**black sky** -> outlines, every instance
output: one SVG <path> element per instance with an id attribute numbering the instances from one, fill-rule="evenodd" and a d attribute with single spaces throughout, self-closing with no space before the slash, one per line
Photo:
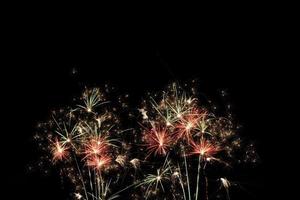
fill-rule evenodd
<path id="1" fill-rule="evenodd" d="M 37 122 L 47 119 L 50 110 L 68 104 L 82 89 L 85 85 L 92 86 L 102 86 L 105 82 L 117 86 L 121 93 L 129 93 L 133 101 L 138 102 L 146 91 L 154 91 L 160 89 L 173 80 L 187 81 L 196 77 L 200 82 L 200 88 L 214 99 L 220 90 L 226 89 L 234 108 L 234 113 L 239 122 L 244 126 L 242 133 L 256 142 L 262 162 L 253 172 L 253 178 L 249 178 L 249 192 L 241 192 L 243 199 L 264 199 L 267 155 L 267 148 L 271 145 L 267 134 L 269 123 L 268 118 L 272 96 L 274 92 L 274 80 L 279 70 L 271 66 L 281 61 L 277 53 L 278 42 L 274 42 L 277 37 L 271 29 L 271 23 L 268 16 L 254 14 L 250 12 L 242 13 L 220 17 L 207 16 L 196 21 L 184 20 L 180 18 L 139 22 L 132 23 L 131 19 L 102 20 L 94 22 L 82 20 L 71 16 L 61 19 L 54 20 L 50 17 L 36 15 L 32 16 L 20 17 L 10 24 L 6 40 L 5 61 L 2 72 L 2 97 L 4 101 L 2 108 L 5 112 L 4 126 L 6 130 L 2 132 L 3 152 L 2 164 L 5 186 L 5 190 L 11 199 L 52 199 L 60 200 L 65 193 L 61 187 L 59 177 L 55 174 L 49 177 L 42 176 L 36 171 L 28 173 L 28 167 L 37 159 L 35 147 L 31 141 Z M 72 73 L 75 68 L 76 74 Z"/>

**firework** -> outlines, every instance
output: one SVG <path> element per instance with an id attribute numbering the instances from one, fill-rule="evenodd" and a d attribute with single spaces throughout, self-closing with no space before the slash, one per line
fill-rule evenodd
<path id="1" fill-rule="evenodd" d="M 201 112 L 195 109 L 191 109 L 189 112 L 182 116 L 178 119 L 178 123 L 176 123 L 176 138 L 179 139 L 184 139 L 188 140 L 192 138 L 194 131 L 193 131 L 200 120 L 202 117 L 203 119 L 206 113 L 205 112 L 201 113 Z"/>
<path id="2" fill-rule="evenodd" d="M 222 187 L 226 190 L 227 198 L 229 200 L 230 200 L 229 191 L 229 187 L 230 189 L 231 185 L 230 181 L 226 178 L 220 178 L 221 186 Z"/>
<path id="3" fill-rule="evenodd" d="M 151 195 L 156 196 L 157 192 L 158 194 L 158 189 L 160 189 L 163 191 L 165 191 L 165 186 L 164 188 L 163 182 L 164 182 L 169 179 L 170 173 L 172 172 L 169 161 L 168 162 L 168 157 L 166 157 L 165 161 L 162 167 L 157 169 L 155 174 L 147 174 L 146 176 L 138 186 L 145 186 L 146 189 L 145 194 L 145 199 L 149 199 L 147 198 Z"/>
<path id="4" fill-rule="evenodd" d="M 89 158 L 87 162 L 87 166 L 91 167 L 97 170 L 100 170 L 105 167 L 109 165 L 111 161 L 111 158 L 107 155 L 104 155 L 100 156 L 95 156 L 91 158 Z"/>
<path id="5" fill-rule="evenodd" d="M 165 128 L 159 128 L 153 127 L 153 128 L 145 133 L 144 132 L 146 147 L 147 145 L 148 155 L 149 157 L 152 153 L 162 155 L 166 155 L 166 154 L 170 147 L 172 142 L 173 142 L 171 135 L 169 134 Z"/>
<path id="6" fill-rule="evenodd" d="M 138 109 L 139 115 L 136 129 L 123 129 L 118 114 L 118 110 L 101 90 L 96 88 L 85 90 L 74 107 L 68 107 L 52 113 L 50 121 L 40 125 L 41 133 L 35 138 L 39 140 L 39 145 L 46 154 L 45 158 L 60 169 L 61 174 L 72 182 L 75 187 L 71 192 L 74 199 L 83 200 L 110 200 L 118 198 L 126 190 L 132 199 L 179 200 L 199 200 L 213 198 L 215 193 L 223 191 L 225 197 L 230 200 L 229 191 L 234 184 L 227 177 L 227 172 L 233 168 L 235 164 L 244 161 L 257 162 L 254 144 L 248 145 L 241 139 L 230 115 L 221 115 L 214 112 L 209 103 L 197 97 L 196 89 L 192 87 L 185 89 L 174 83 L 170 85 L 163 91 L 149 96 L 143 103 L 142 107 Z M 217 184 L 219 186 L 214 194 L 210 193 Z M 123 109 L 128 107 L 118 99 Z M 247 153 L 244 157 L 241 152 Z"/>
<path id="7" fill-rule="evenodd" d="M 128 149 L 123 148 L 125 142 L 120 140 L 125 132 L 119 128 L 120 124 L 117 114 L 111 111 L 116 109 L 109 107 L 110 105 L 105 96 L 99 89 L 94 88 L 85 90 L 77 105 L 73 108 L 60 109 L 60 110 L 52 113 L 51 120 L 41 126 L 42 130 L 37 139 L 39 139 L 39 144 L 46 153 L 50 153 L 49 157 L 49 161 L 56 166 L 60 168 L 62 175 L 69 179 L 74 184 L 74 188 L 71 192 L 74 199 L 87 200 L 107 200 L 117 198 L 122 191 L 132 186 L 122 186 L 118 185 L 119 179 L 123 174 L 127 174 L 131 167 L 137 169 L 139 166 L 137 158 L 131 158 L 131 162 L 127 159 Z"/>
<path id="8" fill-rule="evenodd" d="M 53 160 L 55 162 L 59 160 L 63 160 L 67 158 L 68 154 L 68 148 L 66 147 L 57 140 L 54 143 L 52 148 Z"/>
<path id="9" fill-rule="evenodd" d="M 196 88 L 190 88 L 189 92 L 174 83 L 170 85 L 161 93 L 150 95 L 149 100 L 144 101 L 142 108 L 139 109 L 142 119 L 140 122 L 144 140 L 143 140 L 146 151 L 145 159 L 153 166 L 148 170 L 157 170 L 157 174 L 149 174 L 142 179 L 142 186 L 147 185 L 147 187 L 142 187 L 146 195 L 146 199 L 179 199 L 188 200 L 209 199 L 208 187 L 209 182 L 221 182 L 221 186 L 226 190 L 226 196 L 229 200 L 229 189 L 231 185 L 227 178 L 209 179 L 207 172 L 208 167 L 215 172 L 214 177 L 221 174 L 222 171 L 228 169 L 238 160 L 235 155 L 242 150 L 241 139 L 238 134 L 237 129 L 229 115 L 218 117 L 210 107 L 209 103 L 206 104 L 196 97 Z M 253 158 L 249 154 L 254 152 L 253 147 L 246 156 L 246 158 Z M 166 186 L 168 189 L 166 193 Z"/>
<path id="10" fill-rule="evenodd" d="M 220 150 L 219 148 L 211 143 L 211 141 L 201 138 L 199 143 L 197 143 L 193 141 L 190 142 L 192 149 L 191 154 L 196 154 L 200 156 L 202 158 L 208 160 L 215 154 Z"/>

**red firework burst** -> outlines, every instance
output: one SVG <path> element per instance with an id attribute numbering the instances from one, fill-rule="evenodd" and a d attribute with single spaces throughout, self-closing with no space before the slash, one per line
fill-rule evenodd
<path id="1" fill-rule="evenodd" d="M 92 156 L 92 160 L 95 156 L 99 156 L 102 155 L 107 154 L 107 153 L 109 149 L 109 144 L 105 137 L 95 137 L 97 138 L 93 138 L 89 139 L 85 144 L 84 142 L 84 151 L 83 149 L 84 158 L 82 159 L 88 158 L 86 159 L 90 159 Z"/>
<path id="2" fill-rule="evenodd" d="M 186 114 L 180 118 L 179 122 L 178 123 L 175 128 L 176 128 L 175 135 L 176 139 L 183 139 L 190 140 L 192 136 L 192 132 L 197 124 L 199 120 L 206 116 L 206 112 L 201 112 L 197 109 L 193 109 L 190 113 Z"/>
<path id="3" fill-rule="evenodd" d="M 108 155 L 103 155 L 101 156 L 95 156 L 91 158 L 90 157 L 87 161 L 87 166 L 93 168 L 97 170 L 100 170 L 107 166 L 111 163 L 111 157 Z"/>
<path id="4" fill-rule="evenodd" d="M 169 149 L 173 141 L 172 137 L 170 135 L 167 131 L 166 129 L 160 129 L 152 128 L 151 130 L 146 132 L 145 137 L 145 142 L 147 147 L 148 155 L 148 156 L 153 153 L 156 155 L 158 154 L 161 155 L 165 155 Z"/>
<path id="5" fill-rule="evenodd" d="M 191 155 L 196 154 L 197 154 L 203 157 L 204 158 L 210 158 L 214 156 L 214 155 L 220 151 L 220 148 L 216 145 L 212 144 L 210 141 L 203 138 L 201 138 L 199 143 L 194 142 L 196 141 L 191 140 L 190 142 L 192 149 Z"/>
<path id="6" fill-rule="evenodd" d="M 55 162 L 59 160 L 63 160 L 64 159 L 69 155 L 68 148 L 56 139 L 54 143 L 53 143 L 54 145 L 52 149 L 53 161 Z"/>

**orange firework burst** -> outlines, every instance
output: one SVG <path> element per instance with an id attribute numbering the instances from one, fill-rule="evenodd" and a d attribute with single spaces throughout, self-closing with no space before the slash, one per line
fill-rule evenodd
<path id="1" fill-rule="evenodd" d="M 153 128 L 148 132 L 147 132 L 145 136 L 145 140 L 148 152 L 148 156 L 153 153 L 156 155 L 158 154 L 161 155 L 166 155 L 166 154 L 170 147 L 173 141 L 172 138 L 166 129 L 159 129 Z"/>
<path id="2" fill-rule="evenodd" d="M 203 157 L 204 158 L 210 158 L 221 150 L 220 149 L 217 145 L 212 144 L 210 141 L 203 138 L 201 138 L 199 143 L 194 142 L 196 141 L 192 141 L 190 142 L 192 149 L 191 155 L 192 154 L 197 154 Z"/>
<path id="3" fill-rule="evenodd" d="M 94 157 L 87 160 L 87 166 L 99 170 L 104 169 L 102 168 L 109 165 L 111 161 L 111 157 L 107 155 L 103 155 L 101 156 L 94 156 Z"/>
<path id="4" fill-rule="evenodd" d="M 54 145 L 52 149 L 53 161 L 56 162 L 56 161 L 65 159 L 69 153 L 67 152 L 68 148 L 64 145 L 62 144 L 56 139 L 54 143 Z"/>
<path id="5" fill-rule="evenodd" d="M 84 142 L 84 147 L 83 154 L 85 155 L 83 159 L 84 159 L 96 156 L 102 155 L 107 153 L 109 149 L 109 144 L 105 137 L 95 137 L 97 138 L 93 138 L 89 139 L 85 144 Z"/>
<path id="6" fill-rule="evenodd" d="M 198 122 L 201 118 L 205 117 L 206 113 L 204 112 L 200 112 L 199 110 L 195 109 L 194 108 L 191 112 L 185 115 L 180 118 L 179 122 L 176 127 L 176 131 L 175 135 L 177 140 L 180 139 L 185 139 L 189 140 L 192 136 L 192 132 L 196 126 Z"/>

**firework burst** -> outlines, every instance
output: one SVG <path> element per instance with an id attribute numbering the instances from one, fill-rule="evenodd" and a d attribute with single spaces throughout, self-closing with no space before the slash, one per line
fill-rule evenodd
<path id="1" fill-rule="evenodd" d="M 190 142 L 192 149 L 191 153 L 189 154 L 195 154 L 201 156 L 202 158 L 207 160 L 208 159 L 212 158 L 215 154 L 219 152 L 220 150 L 217 146 L 211 143 L 211 141 L 201 138 L 199 143 L 192 141 L 190 141 Z"/>
<path id="2" fill-rule="evenodd" d="M 144 132 L 145 142 L 147 147 L 148 155 L 149 157 L 153 152 L 154 154 L 155 155 L 166 155 L 173 141 L 172 137 L 171 136 L 167 131 L 165 128 L 159 128 L 153 127 L 153 128 L 145 133 Z"/>
<path id="3" fill-rule="evenodd" d="M 135 168 L 139 167 L 136 158 L 131 158 L 132 162 L 127 159 L 129 148 L 123 148 L 125 142 L 120 140 L 124 135 L 126 131 L 120 129 L 120 121 L 117 116 L 112 110 L 116 110 L 106 99 L 105 95 L 96 88 L 85 90 L 77 105 L 73 108 L 60 109 L 59 111 L 52 112 L 52 116 L 50 121 L 41 125 L 41 133 L 37 137 L 40 146 L 46 153 L 50 152 L 49 161 L 60 168 L 62 175 L 68 178 L 74 185 L 74 189 L 71 193 L 74 199 L 89 200 L 108 200 L 117 198 L 122 191 L 130 188 L 127 186 L 122 188 L 118 183 L 122 174 L 128 174 L 130 167 Z"/>
<path id="4" fill-rule="evenodd" d="M 209 179 L 207 169 L 209 163 L 210 171 L 215 171 L 214 178 L 229 166 L 239 160 L 234 156 L 242 156 L 237 154 L 244 146 L 241 145 L 241 140 L 230 117 L 217 117 L 212 108 L 196 97 L 196 88 L 189 88 L 189 92 L 181 87 L 174 83 L 170 85 L 161 93 L 157 93 L 149 97 L 149 101 L 144 101 L 143 107 L 139 109 L 142 116 L 141 125 L 145 144 L 147 152 L 146 156 L 147 160 L 153 160 L 151 169 L 157 168 L 157 174 L 150 174 L 142 179 L 142 185 L 147 184 L 149 187 L 142 188 L 147 195 L 147 198 L 156 199 L 179 199 L 188 200 L 209 199 L 208 183 L 220 181 L 222 186 L 226 191 L 226 197 L 229 198 L 229 191 L 230 183 L 227 179 L 223 177 L 216 180 Z M 166 168 L 166 162 L 168 171 L 164 176 L 159 176 L 160 169 Z M 157 187 L 161 184 L 160 180 L 164 180 L 164 187 Z M 161 158 L 165 158 L 165 162 L 161 162 Z M 164 192 L 167 186 L 169 192 Z M 155 127 L 163 127 L 165 128 L 159 129 Z M 160 163 L 163 163 L 161 168 Z"/>
<path id="5" fill-rule="evenodd" d="M 118 116 L 118 110 L 101 90 L 97 88 L 85 90 L 74 107 L 69 107 L 53 112 L 50 121 L 39 126 L 42 130 L 40 134 L 35 137 L 39 142 L 39 146 L 46 154 L 45 158 L 54 165 L 61 168 L 61 174 L 74 184 L 74 188 L 71 193 L 74 199 L 85 200 L 110 200 L 118 198 L 123 191 L 129 192 L 131 199 L 180 200 L 206 200 L 217 197 L 210 193 L 213 189 L 207 189 L 218 186 L 215 191 L 223 192 L 225 198 L 230 199 L 229 191 L 235 184 L 222 173 L 229 170 L 239 161 L 257 162 L 255 150 L 252 144 L 248 145 L 240 138 L 235 125 L 230 115 L 220 116 L 211 109 L 210 104 L 197 97 L 196 88 L 187 86 L 187 90 L 174 83 L 170 85 L 163 91 L 149 96 L 138 111 L 140 112 L 140 118 L 136 124 L 140 124 L 138 128 L 127 131 L 121 128 L 121 121 Z M 118 99 L 122 109 L 128 107 Z M 244 158 L 241 152 L 247 152 Z"/>
<path id="6" fill-rule="evenodd" d="M 168 160 L 168 156 L 167 155 L 164 163 L 161 168 L 156 169 L 156 173 L 152 174 L 147 174 L 140 184 L 136 186 L 144 186 L 145 190 L 146 188 L 145 195 L 145 199 L 148 199 L 150 195 L 151 196 L 156 197 L 157 193 L 158 195 L 159 190 L 165 191 L 164 182 L 168 180 L 169 180 L 170 172 L 171 174 L 172 170 L 170 164 Z"/>
<path id="7" fill-rule="evenodd" d="M 68 148 L 63 144 L 56 139 L 56 140 L 53 145 L 52 150 L 53 158 L 53 162 L 56 162 L 57 161 L 66 159 L 69 154 L 68 152 Z"/>

